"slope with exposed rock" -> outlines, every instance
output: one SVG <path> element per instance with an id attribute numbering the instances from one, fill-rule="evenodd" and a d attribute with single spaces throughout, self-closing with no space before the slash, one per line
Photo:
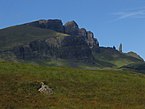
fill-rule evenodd
<path id="1" fill-rule="evenodd" d="M 73 66 L 77 67 L 80 66 L 101 67 L 110 67 L 121 66 L 126 65 L 131 63 L 142 62 L 143 60 L 130 55 L 127 55 L 116 50 L 112 48 L 99 47 L 99 43 L 92 32 L 88 31 L 84 28 L 79 28 L 78 24 L 74 21 L 67 22 L 67 23 L 63 25 L 62 21 L 57 19 L 51 20 L 53 19 L 49 20 L 41 20 L 28 23 L 3 29 L 0 30 L 0 59 L 2 60 L 23 61 L 32 62 L 36 63 L 49 65 L 68 66 Z"/>

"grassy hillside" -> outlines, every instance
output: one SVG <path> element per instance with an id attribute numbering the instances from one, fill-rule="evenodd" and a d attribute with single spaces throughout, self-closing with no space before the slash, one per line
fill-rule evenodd
<path id="1" fill-rule="evenodd" d="M 144 100 L 145 102 L 145 75 L 131 72 L 127 72 L 115 70 L 85 70 L 68 68 L 52 67 L 48 67 L 26 64 L 15 63 L 5 62 L 0 62 L 0 88 L 1 86 L 0 95 L 0 109 L 144 109 L 145 105 Z M 54 94 L 48 96 L 41 94 L 37 91 L 39 89 L 41 81 L 53 88 Z"/>
<path id="2" fill-rule="evenodd" d="M 138 59 L 143 60 L 143 58 L 141 57 L 136 53 L 132 51 L 127 53 L 126 54 L 126 55 L 134 57 Z"/>
<path id="3" fill-rule="evenodd" d="M 60 33 L 47 29 L 43 29 L 35 27 L 34 27 L 27 25 L 21 25 L 19 26 L 15 26 L 3 29 L 0 30 L 0 48 L 1 50 L 5 50 L 6 48 L 6 50 L 17 46 L 20 45 L 27 44 L 31 42 L 32 41 L 36 40 L 40 40 L 47 39 L 49 37 L 54 37 L 58 38 L 56 37 L 60 38 L 65 36 L 69 36 L 68 35 Z"/>
<path id="4" fill-rule="evenodd" d="M 104 48 L 106 47 L 100 47 L 99 52 L 95 52 L 94 54 L 95 58 L 101 61 L 107 62 L 113 64 L 117 66 L 115 67 L 119 67 L 133 63 L 143 62 L 144 61 L 140 58 L 137 58 L 133 56 L 125 54 L 126 53 L 121 53 L 117 50 L 113 50 L 115 49 L 108 47 Z"/>
<path id="5" fill-rule="evenodd" d="M 132 70 L 133 71 L 137 71 L 141 73 L 144 73 L 145 75 L 145 62 L 141 62 L 143 63 L 137 63 L 131 64 L 121 67 L 123 69 Z"/>

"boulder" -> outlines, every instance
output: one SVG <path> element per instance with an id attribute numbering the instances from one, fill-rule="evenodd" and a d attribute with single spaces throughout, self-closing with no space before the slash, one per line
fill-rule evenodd
<path id="1" fill-rule="evenodd" d="M 46 94 L 50 94 L 48 95 L 53 94 L 53 90 L 47 85 L 45 85 L 42 81 L 41 84 L 41 89 L 40 87 L 38 91 L 41 93 Z"/>

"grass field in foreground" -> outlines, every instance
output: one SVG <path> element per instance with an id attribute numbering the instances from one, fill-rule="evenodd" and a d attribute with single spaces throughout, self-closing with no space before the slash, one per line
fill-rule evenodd
<path id="1" fill-rule="evenodd" d="M 47 67 L 16 63 L 0 62 L 0 109 L 145 109 L 145 75 L 131 72 L 120 71 L 116 70 L 85 70 L 68 68 L 52 67 Z M 53 88 L 54 94 L 48 96 L 41 94 L 37 91 L 40 87 L 40 82 L 43 81 L 52 88 Z"/>

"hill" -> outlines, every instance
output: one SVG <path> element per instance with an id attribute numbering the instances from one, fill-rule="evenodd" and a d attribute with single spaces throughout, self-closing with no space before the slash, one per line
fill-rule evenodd
<path id="1" fill-rule="evenodd" d="M 142 73 L 145 73 L 145 63 L 143 62 L 141 63 L 135 63 L 124 66 L 120 67 L 123 69 L 135 71 Z"/>
<path id="2" fill-rule="evenodd" d="M 131 52 L 126 53 L 127 55 L 137 58 L 141 60 L 143 60 L 143 58 L 139 56 L 139 55 L 134 52 L 131 51 Z"/>
<path id="3" fill-rule="evenodd" d="M 140 62 L 144 62 L 145 61 L 136 54 L 133 54 L 133 55 L 120 52 L 117 50 L 113 48 L 107 47 L 101 47 L 99 46 L 99 42 L 91 31 L 88 31 L 84 28 L 79 28 L 78 24 L 74 21 L 67 22 L 66 24 L 63 24 L 61 20 L 55 19 L 51 19 L 49 20 L 40 20 L 20 25 L 18 25 L 2 29 L 0 29 L 0 60 L 14 61 L 21 62 L 32 63 L 41 65 L 54 66 L 67 66 L 71 67 L 88 68 L 109 68 L 117 68 L 128 64 Z"/>
<path id="4" fill-rule="evenodd" d="M 0 88 L 1 86 L 0 95 L 0 109 L 37 109 L 62 109 L 66 108 L 73 109 L 127 109 L 144 109 L 145 105 L 144 103 L 145 99 L 145 75 L 129 71 L 113 70 L 90 70 L 76 69 L 60 67 L 47 67 L 35 65 L 26 64 L 18 63 L 4 62 L 0 62 Z M 54 94 L 50 95 L 41 94 L 38 90 L 42 81 L 53 89 Z"/>
<path id="5" fill-rule="evenodd" d="M 134 57 L 135 56 L 126 55 L 126 53 L 119 52 L 119 51 L 114 49 L 110 47 L 99 47 L 98 51 L 93 52 L 95 58 L 101 61 L 103 61 L 107 62 L 111 64 L 113 64 L 118 68 L 122 66 L 127 65 L 133 63 L 143 62 L 144 61 L 143 59 Z"/>
<path id="6" fill-rule="evenodd" d="M 25 25 L 18 25 L 20 26 L 15 26 L 3 29 L 0 30 L 0 40 L 1 38 L 0 43 L 0 49 L 2 50 L 6 50 L 11 49 L 18 46 L 25 45 L 26 45 L 33 41 L 38 40 L 43 40 L 48 38 L 49 37 L 55 37 L 55 38 L 59 37 L 59 38 L 67 36 L 66 34 L 60 33 L 47 29 L 43 29 L 31 26 Z"/>

